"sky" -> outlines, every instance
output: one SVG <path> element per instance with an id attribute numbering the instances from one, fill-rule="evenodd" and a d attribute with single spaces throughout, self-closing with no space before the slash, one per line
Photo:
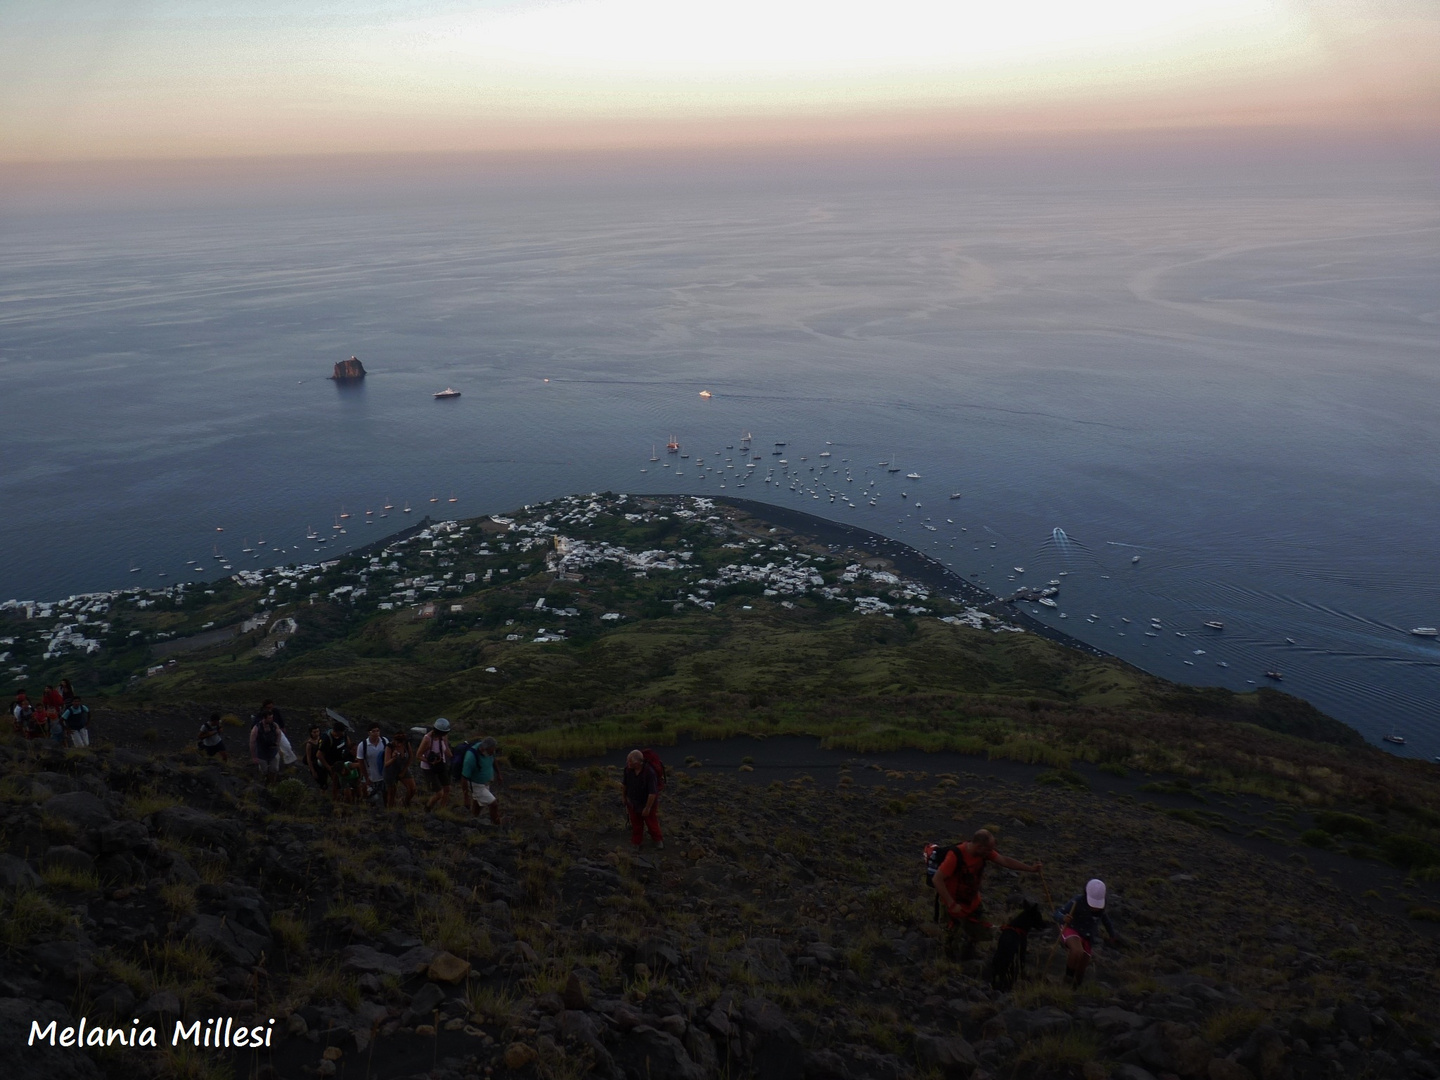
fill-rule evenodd
<path id="1" fill-rule="evenodd" d="M 946 139 L 964 135 L 1202 128 L 1440 131 L 1440 3 L 1430 0 L 742 0 L 122 0 L 0 0 L 0 163 L 199 159 L 280 155 L 482 152 L 821 143 L 883 138 Z"/>

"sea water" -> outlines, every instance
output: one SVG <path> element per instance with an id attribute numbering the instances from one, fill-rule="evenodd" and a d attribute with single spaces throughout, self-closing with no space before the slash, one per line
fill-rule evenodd
<path id="1" fill-rule="evenodd" d="M 236 569 L 332 556 L 420 520 L 491 513 L 572 491 L 686 492 L 767 500 L 872 529 L 918 546 L 999 594 L 1061 580 L 1056 610 L 1031 606 L 1038 618 L 1172 680 L 1245 689 L 1281 671 L 1283 686 L 1375 738 L 1402 731 L 1408 754 L 1440 754 L 1440 645 L 1407 632 L 1440 621 L 1436 572 L 1440 210 L 1425 172 L 1186 171 L 1140 176 L 953 167 L 934 164 L 847 170 L 832 164 L 702 175 L 613 172 L 539 184 L 494 175 L 407 188 L 299 187 L 258 198 L 220 193 L 148 202 L 11 207 L 0 220 L 1 597 L 35 598 L 216 576 L 221 556 Z M 329 382 L 332 364 L 356 353 L 371 374 L 358 386 Z M 742 485 L 744 432 L 760 462 Z M 689 458 L 664 452 L 673 435 Z"/>

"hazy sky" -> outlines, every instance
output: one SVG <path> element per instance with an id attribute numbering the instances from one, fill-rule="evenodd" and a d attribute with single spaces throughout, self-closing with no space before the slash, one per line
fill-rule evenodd
<path id="1" fill-rule="evenodd" d="M 818 141 L 905 134 L 1278 125 L 1348 128 L 1440 128 L 1440 2 L 1433 0 L 725 0 L 152 0 L 0 0 L 0 161 L 413 151 L 456 151 Z"/>

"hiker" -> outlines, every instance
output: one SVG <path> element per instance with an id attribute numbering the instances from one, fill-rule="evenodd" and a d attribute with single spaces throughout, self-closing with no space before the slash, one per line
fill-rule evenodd
<path id="1" fill-rule="evenodd" d="M 281 762 L 280 747 L 279 743 L 281 732 L 270 713 L 263 713 L 252 726 L 249 739 L 252 761 L 257 767 L 262 780 L 267 786 L 274 783 L 279 774 Z"/>
<path id="2" fill-rule="evenodd" d="M 994 837 L 988 830 L 979 829 L 970 841 L 961 843 L 949 849 L 940 863 L 933 880 L 938 902 L 948 915 L 946 952 L 953 952 L 957 935 L 964 937 L 958 956 L 961 961 L 974 958 L 977 941 L 989 939 L 989 926 L 983 920 L 981 886 L 985 866 L 988 861 L 1016 871 L 1038 873 L 1043 865 L 1039 861 L 1029 864 L 1004 856 L 996 850 Z"/>
<path id="3" fill-rule="evenodd" d="M 412 757 L 408 731 L 401 729 L 390 739 L 385 758 L 386 806 L 394 807 L 397 787 L 405 789 L 401 807 L 408 809 L 415 795 L 416 787 L 410 768 Z"/>
<path id="4" fill-rule="evenodd" d="M 228 762 L 228 753 L 223 741 L 222 730 L 222 717 L 220 712 L 212 712 L 209 718 L 202 723 L 197 738 L 198 749 L 212 758 L 218 757 L 221 762 Z"/>
<path id="5" fill-rule="evenodd" d="M 657 848 L 663 850 L 664 845 L 658 818 L 658 799 L 662 783 L 659 772 L 647 758 L 647 754 L 637 748 L 628 754 L 623 780 L 624 800 L 631 828 L 632 844 L 637 851 L 641 848 L 644 831 L 648 830 Z"/>
<path id="6" fill-rule="evenodd" d="M 59 692 L 61 699 L 61 704 L 62 708 L 69 705 L 77 696 L 68 678 L 61 678 L 59 685 Z"/>
<path id="7" fill-rule="evenodd" d="M 42 738 L 46 733 L 42 728 L 34 708 L 29 701 L 26 690 L 22 688 L 17 691 L 12 705 L 11 712 L 17 734 L 26 739 Z"/>
<path id="8" fill-rule="evenodd" d="M 58 688 L 53 685 L 47 684 L 44 688 L 41 701 L 41 710 L 51 719 L 57 718 L 66 704 L 65 698 Z"/>
<path id="9" fill-rule="evenodd" d="M 89 719 L 90 711 L 81 701 L 79 697 L 72 695 L 66 707 L 61 713 L 60 718 L 68 744 L 73 747 L 86 747 L 90 745 Z"/>
<path id="10" fill-rule="evenodd" d="M 334 720 L 330 729 L 321 739 L 318 751 L 318 757 L 328 775 L 332 796 L 338 800 L 341 794 L 340 780 L 342 766 L 353 759 L 353 753 L 345 724 L 340 720 Z"/>
<path id="11" fill-rule="evenodd" d="M 354 757 L 348 757 L 334 769 L 335 785 L 334 791 L 337 799 L 345 804 L 352 804 L 356 802 L 363 783 L 363 779 L 360 764 Z"/>
<path id="12" fill-rule="evenodd" d="M 320 724 L 311 724 L 306 741 L 303 746 L 302 755 L 307 769 L 321 791 L 334 788 L 329 765 L 322 754 L 323 740 Z"/>
<path id="13" fill-rule="evenodd" d="M 1113 945 L 1119 944 L 1119 939 L 1106 912 L 1106 885 L 1101 879 L 1092 879 L 1086 884 L 1084 892 L 1075 896 L 1055 912 L 1056 921 L 1061 924 L 1060 939 L 1067 950 L 1065 984 L 1077 989 L 1082 983 L 1093 953 L 1093 943 L 1097 928 L 1103 927 L 1107 942 Z"/>
<path id="14" fill-rule="evenodd" d="M 501 820 L 498 799 L 491 790 L 490 784 L 498 784 L 503 781 L 496 760 L 498 745 L 494 738 L 487 737 L 465 748 L 462 775 L 467 785 L 466 800 L 474 817 L 478 817 L 481 807 L 488 807 L 490 824 L 501 825 Z"/>
<path id="15" fill-rule="evenodd" d="M 379 795 L 382 802 L 385 790 L 385 759 L 389 741 L 381 733 L 379 722 L 374 722 L 369 725 L 367 738 L 358 744 L 356 750 L 356 759 L 361 765 L 362 778 L 365 783 L 365 796 L 373 800 Z"/>
<path id="16" fill-rule="evenodd" d="M 283 731 L 285 727 L 283 718 L 278 710 L 275 706 L 273 699 L 266 699 L 262 702 L 259 713 L 262 716 L 268 713 L 272 718 L 275 724 Z"/>
<path id="17" fill-rule="evenodd" d="M 425 803 L 425 810 L 433 811 L 437 804 L 443 807 L 448 804 L 451 781 L 451 768 L 452 752 L 447 738 L 451 725 L 447 718 L 439 717 L 432 723 L 431 728 L 422 738 L 417 751 L 421 773 L 425 780 L 427 789 L 433 793 Z"/>

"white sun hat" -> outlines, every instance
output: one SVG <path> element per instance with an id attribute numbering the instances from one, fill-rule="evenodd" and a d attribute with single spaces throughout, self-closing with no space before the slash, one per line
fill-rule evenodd
<path id="1" fill-rule="evenodd" d="M 1104 882 L 1098 879 L 1091 879 L 1087 884 L 1085 890 L 1086 900 L 1089 906 L 1094 909 L 1104 909 L 1106 901 L 1106 887 Z"/>

